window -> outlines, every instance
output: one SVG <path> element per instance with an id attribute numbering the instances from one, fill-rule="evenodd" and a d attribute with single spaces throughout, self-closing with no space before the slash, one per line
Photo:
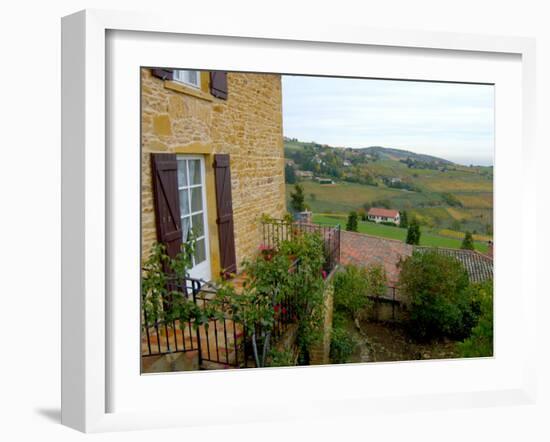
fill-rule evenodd
<path id="1" fill-rule="evenodd" d="M 180 204 L 180 211 L 182 234 L 182 241 L 187 242 L 190 231 L 193 231 L 196 240 L 191 273 L 192 277 L 196 277 L 208 280 L 210 279 L 210 268 L 208 248 L 208 230 L 206 213 L 206 209 L 204 175 L 204 161 L 201 157 L 183 156 L 177 156 L 178 189 Z"/>
<path id="2" fill-rule="evenodd" d="M 200 71 L 196 70 L 173 70 L 173 80 L 178 82 L 198 88 L 200 88 Z"/>

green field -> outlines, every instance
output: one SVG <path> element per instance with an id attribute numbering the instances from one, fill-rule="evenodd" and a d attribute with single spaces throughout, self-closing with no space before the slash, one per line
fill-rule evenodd
<path id="1" fill-rule="evenodd" d="M 363 206 L 363 204 L 383 200 L 389 202 L 391 207 L 400 210 L 407 210 L 410 217 L 415 216 L 424 226 L 432 228 L 450 228 L 454 222 L 460 222 L 462 231 L 470 230 L 482 234 L 486 234 L 485 227 L 488 224 L 492 225 L 492 194 L 485 192 L 466 192 L 456 193 L 457 198 L 465 202 L 464 207 L 450 207 L 444 204 L 439 193 L 428 191 L 416 192 L 390 188 L 383 186 L 373 186 L 344 182 L 340 182 L 330 185 L 324 185 L 308 179 L 300 182 L 304 189 L 305 202 L 314 213 L 325 213 L 346 214 Z M 287 204 L 294 189 L 294 185 L 286 184 Z"/>
<path id="2" fill-rule="evenodd" d="M 293 170 L 308 170 L 317 178 L 331 178 L 335 184 L 320 184 L 314 180 L 298 180 L 303 187 L 305 205 L 315 214 L 341 215 L 345 218 L 350 211 L 367 210 L 372 207 L 384 207 L 407 212 L 409 220 L 416 218 L 422 226 L 425 245 L 438 245 L 442 247 L 460 247 L 461 235 L 468 231 L 488 238 L 492 237 L 493 215 L 493 168 L 485 166 L 465 166 L 427 155 L 398 149 L 373 146 L 362 149 L 347 149 L 298 140 L 294 138 L 285 138 L 285 157 L 292 161 L 286 166 Z M 367 233 L 403 240 L 405 232 L 399 229 L 392 231 L 385 226 L 368 225 L 362 228 L 371 230 Z M 290 209 L 290 195 L 294 190 L 294 184 L 286 184 L 287 205 Z M 296 182 L 290 171 L 288 183 Z"/>
<path id="3" fill-rule="evenodd" d="M 375 236 L 403 241 L 405 241 L 406 235 L 406 229 L 369 222 L 359 221 L 358 232 Z M 422 227 L 421 232 L 420 245 L 425 246 L 451 248 L 460 248 L 461 244 L 461 240 L 437 235 L 432 232 L 428 229 Z M 313 221 L 318 223 L 335 224 L 339 224 L 343 230 L 345 228 L 347 219 L 345 215 L 313 214 Z M 483 242 L 474 242 L 475 249 L 483 253 L 487 252 L 487 243 Z"/>

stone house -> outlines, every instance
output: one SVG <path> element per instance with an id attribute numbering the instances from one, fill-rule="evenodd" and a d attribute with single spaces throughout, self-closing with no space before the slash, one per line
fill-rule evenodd
<path id="1" fill-rule="evenodd" d="M 196 239 L 196 248 L 190 273 L 192 277 L 207 280 L 217 279 L 221 274 L 238 272 L 242 260 L 253 256 L 261 243 L 260 218 L 263 213 L 279 219 L 286 214 L 283 151 L 281 76 L 273 74 L 249 74 L 228 72 L 141 68 L 141 114 L 142 190 L 141 194 L 142 260 L 147 258 L 155 241 L 167 244 L 168 255 L 175 255 L 192 230 Z"/>
<path id="2" fill-rule="evenodd" d="M 305 179 L 313 179 L 313 172 L 309 171 L 301 170 L 296 170 L 295 173 L 298 178 Z"/>
<path id="3" fill-rule="evenodd" d="M 377 223 L 384 222 L 391 222 L 397 225 L 401 224 L 400 223 L 400 213 L 396 210 L 380 208 L 372 208 L 368 210 L 367 216 L 368 220 L 373 221 Z"/>

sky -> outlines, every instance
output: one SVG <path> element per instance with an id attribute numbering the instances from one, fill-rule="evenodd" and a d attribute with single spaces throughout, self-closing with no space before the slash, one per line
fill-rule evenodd
<path id="1" fill-rule="evenodd" d="M 461 164 L 492 165 L 494 157 L 494 85 L 483 85 L 404 81 L 298 76 L 283 76 L 283 131 L 285 136 L 303 141 L 313 141 L 323 144 L 355 148 L 373 146 L 391 147 L 436 156 Z"/>

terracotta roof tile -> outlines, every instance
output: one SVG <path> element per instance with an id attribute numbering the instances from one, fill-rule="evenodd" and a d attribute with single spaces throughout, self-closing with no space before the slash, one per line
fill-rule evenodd
<path id="1" fill-rule="evenodd" d="M 493 259 L 476 251 L 459 249 L 437 248 L 422 246 L 415 246 L 414 250 L 416 251 L 423 252 L 431 250 L 435 250 L 439 253 L 448 256 L 456 258 L 465 268 L 468 273 L 471 282 L 478 283 L 493 278 Z"/>
<path id="2" fill-rule="evenodd" d="M 372 208 L 368 210 L 368 215 L 371 216 L 377 216 L 393 218 L 397 217 L 400 213 L 396 210 L 380 208 Z"/>

